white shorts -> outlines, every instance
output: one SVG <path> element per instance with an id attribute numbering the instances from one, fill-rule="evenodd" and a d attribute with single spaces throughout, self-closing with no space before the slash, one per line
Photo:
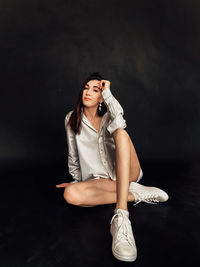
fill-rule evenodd
<path id="1" fill-rule="evenodd" d="M 141 168 L 140 171 L 140 172 L 138 177 L 136 181 L 137 184 L 141 179 L 143 176 L 143 172 Z M 95 180 L 96 178 L 96 180 L 101 178 L 108 179 L 109 179 L 109 177 L 105 177 L 107 178 L 103 177 L 97 176 L 99 177 L 90 178 L 87 180 Z M 70 183 L 76 183 L 80 181 L 75 180 L 73 181 L 69 182 Z M 111 180 L 115 180 L 113 179 L 111 178 Z"/>

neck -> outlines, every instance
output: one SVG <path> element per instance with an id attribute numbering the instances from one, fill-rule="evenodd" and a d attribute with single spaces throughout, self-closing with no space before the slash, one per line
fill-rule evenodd
<path id="1" fill-rule="evenodd" d="M 99 117 L 97 113 L 97 107 L 84 107 L 83 112 L 86 117 L 90 120 L 94 120 L 95 118 Z"/>

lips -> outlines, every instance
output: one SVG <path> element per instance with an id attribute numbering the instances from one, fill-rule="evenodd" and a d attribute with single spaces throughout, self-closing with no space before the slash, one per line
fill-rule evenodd
<path id="1" fill-rule="evenodd" d="M 83 99 L 87 100 L 91 100 L 92 99 L 86 97 Z"/>

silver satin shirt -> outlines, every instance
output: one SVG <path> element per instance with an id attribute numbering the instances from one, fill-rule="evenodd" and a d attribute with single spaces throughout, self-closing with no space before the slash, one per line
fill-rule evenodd
<path id="1" fill-rule="evenodd" d="M 65 126 L 68 148 L 68 164 L 69 172 L 74 180 L 72 183 L 75 182 L 84 181 L 90 179 L 99 179 L 100 177 L 107 178 L 111 178 L 112 180 L 116 180 L 115 162 L 115 143 L 112 134 L 116 129 L 121 128 L 126 128 L 126 121 L 123 117 L 124 113 L 123 108 L 112 94 L 110 89 L 107 88 L 102 91 L 102 97 L 107 108 L 107 112 L 103 116 L 101 122 L 99 132 L 94 128 L 82 111 L 81 131 L 80 135 L 73 132 L 68 122 L 71 114 L 73 110 L 68 113 L 65 118 Z M 140 170 L 140 174 L 138 178 L 138 181 L 142 178 L 142 170 Z"/>

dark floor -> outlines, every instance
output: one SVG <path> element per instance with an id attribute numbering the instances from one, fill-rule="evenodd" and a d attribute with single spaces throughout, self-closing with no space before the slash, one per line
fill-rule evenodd
<path id="1" fill-rule="evenodd" d="M 154 185 L 166 190 L 170 198 L 168 202 L 156 205 L 141 203 L 135 206 L 128 202 L 131 221 L 138 251 L 138 256 L 135 262 L 128 263 L 119 261 L 113 257 L 111 249 L 110 221 L 116 204 L 105 205 L 89 208 L 77 207 L 66 203 L 63 198 L 63 190 L 55 188 L 56 184 L 67 181 L 64 177 L 70 177 L 64 169 L 64 164 L 60 163 L 56 165 L 27 165 L 23 167 L 19 164 L 15 166 L 2 165 L 0 181 L 0 207 L 1 211 L 0 224 L 0 267 L 23 266 L 41 267 L 46 266 L 109 266 L 131 265 L 140 267 L 147 266 L 159 267 L 168 266 L 199 266 L 198 259 L 200 247 L 200 232 L 199 228 L 200 218 L 200 161 L 186 162 L 142 162 L 144 174 L 141 184 Z"/>

